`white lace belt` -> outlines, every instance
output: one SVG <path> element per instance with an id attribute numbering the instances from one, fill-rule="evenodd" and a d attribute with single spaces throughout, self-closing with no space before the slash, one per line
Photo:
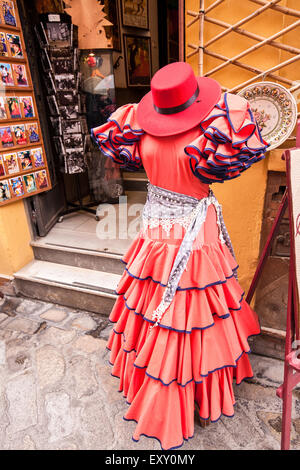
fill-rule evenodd
<path id="1" fill-rule="evenodd" d="M 143 210 L 143 220 L 144 230 L 161 226 L 169 234 L 174 224 L 179 224 L 185 228 L 185 232 L 174 262 L 160 303 L 153 313 L 152 320 L 156 323 L 151 328 L 159 324 L 164 313 L 171 303 L 175 295 L 182 274 L 187 265 L 192 249 L 193 243 L 206 219 L 208 207 L 214 205 L 217 215 L 217 222 L 219 229 L 219 237 L 222 244 L 226 244 L 234 257 L 234 251 L 223 219 L 221 206 L 210 189 L 208 196 L 199 200 L 199 199 L 183 194 L 164 189 L 148 183 L 148 191 L 147 200 Z"/>

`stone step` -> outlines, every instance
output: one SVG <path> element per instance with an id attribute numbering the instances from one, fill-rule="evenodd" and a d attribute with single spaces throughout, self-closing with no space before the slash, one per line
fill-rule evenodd
<path id="1" fill-rule="evenodd" d="M 31 242 L 35 258 L 37 260 L 49 262 L 97 271 L 112 273 L 117 274 L 122 274 L 125 265 L 121 262 L 122 254 L 118 254 L 105 251 L 100 251 L 85 247 L 79 248 L 48 241 L 43 238 L 39 238 Z"/>
<path id="2" fill-rule="evenodd" d="M 106 315 L 108 316 L 117 297 L 115 291 L 120 278 L 118 274 L 71 266 L 61 264 L 52 262 L 38 260 L 34 260 L 13 275 L 17 293 L 24 296 L 74 308 Z"/>

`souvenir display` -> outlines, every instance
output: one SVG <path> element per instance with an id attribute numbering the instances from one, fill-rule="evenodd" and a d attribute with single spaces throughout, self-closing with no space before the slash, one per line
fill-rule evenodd
<path id="1" fill-rule="evenodd" d="M 37 113 L 35 100 L 22 31 L 19 20 L 18 11 L 15 0 L 8 1 L 0 0 L 0 47 L 0 85 L 4 91 L 0 97 L 0 206 L 51 189 L 51 185 L 40 127 Z M 45 172 L 44 184 L 38 185 L 36 181 L 35 172 Z M 42 27 L 39 29 L 40 39 L 45 41 L 44 31 Z"/>
<path id="2" fill-rule="evenodd" d="M 56 152 L 63 163 L 62 171 L 71 174 L 80 173 L 86 170 L 84 159 L 84 150 L 83 146 L 84 138 L 81 121 L 85 118 L 80 116 L 79 99 L 80 94 L 79 90 L 80 74 L 78 70 L 78 59 L 77 42 L 74 36 L 74 27 L 70 22 L 70 17 L 67 15 L 56 15 L 54 22 L 52 16 L 50 22 L 47 13 L 41 16 L 41 23 L 37 29 L 38 40 L 41 47 L 41 58 L 45 79 L 45 85 L 50 118 L 52 124 L 53 140 Z M 66 147 L 63 136 L 76 135 L 76 146 L 68 147 L 68 152 L 66 152 Z M 45 31 L 46 37 L 46 41 L 43 35 L 42 31 Z"/>
<path id="3" fill-rule="evenodd" d="M 279 84 L 272 82 L 263 81 L 252 84 L 241 90 L 238 94 L 247 99 L 250 104 L 254 116 L 258 123 L 262 137 L 270 144 L 269 151 L 281 145 L 290 135 L 294 129 L 297 119 L 297 105 L 293 96 L 286 88 Z"/>

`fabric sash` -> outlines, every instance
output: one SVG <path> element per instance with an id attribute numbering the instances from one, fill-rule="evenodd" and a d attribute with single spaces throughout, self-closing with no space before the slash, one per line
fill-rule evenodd
<path id="1" fill-rule="evenodd" d="M 175 295 L 182 274 L 187 265 L 192 249 L 193 243 L 206 219 L 207 212 L 209 205 L 214 205 L 217 213 L 217 222 L 219 229 L 219 237 L 222 243 L 227 245 L 233 257 L 235 257 L 230 238 L 224 222 L 221 206 L 210 188 L 208 196 L 199 200 L 199 199 L 183 194 L 164 189 L 149 183 L 147 199 L 143 212 L 143 219 L 146 226 L 151 226 L 151 220 L 165 220 L 169 218 L 169 225 L 179 220 L 182 222 L 183 218 L 187 221 L 185 234 L 180 245 L 169 276 L 167 284 L 160 303 L 153 313 L 152 318 L 156 323 L 150 327 L 153 328 L 159 324 L 164 313 L 171 303 Z"/>

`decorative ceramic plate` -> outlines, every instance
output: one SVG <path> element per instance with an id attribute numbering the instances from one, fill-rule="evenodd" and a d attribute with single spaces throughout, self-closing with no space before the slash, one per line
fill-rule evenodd
<path id="1" fill-rule="evenodd" d="M 269 151 L 281 145 L 290 135 L 294 129 L 297 119 L 297 104 L 292 94 L 283 86 L 273 82 L 264 81 L 255 83 L 248 86 L 241 90 L 238 94 L 248 100 L 250 104 L 253 113 L 261 130 L 261 134 L 265 141 L 270 144 Z"/>

